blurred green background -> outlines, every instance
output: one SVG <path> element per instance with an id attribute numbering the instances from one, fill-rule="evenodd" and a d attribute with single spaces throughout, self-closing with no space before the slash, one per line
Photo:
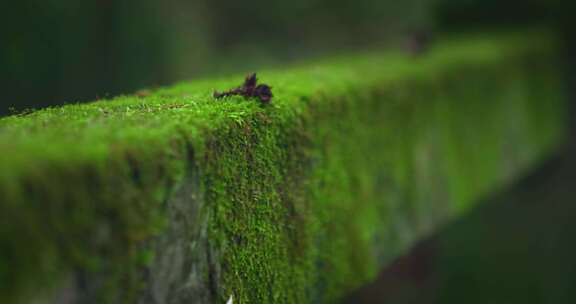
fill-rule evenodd
<path id="1" fill-rule="evenodd" d="M 158 86 L 196 77 L 257 70 L 264 66 L 272 66 L 370 47 L 385 47 L 394 44 L 408 32 L 425 29 L 435 29 L 443 31 L 459 30 L 472 25 L 484 25 L 555 19 L 565 2 L 558 0 L 499 1 L 495 0 L 410 0 L 396 1 L 374 0 L 308 0 L 270 1 L 256 0 L 247 2 L 223 0 L 126 0 L 122 1 L 104 0 L 23 0 L 4 2 L 0 11 L 0 115 L 7 114 L 11 107 L 17 111 L 66 103 L 84 101 L 131 92 L 143 88 Z"/>
<path id="2" fill-rule="evenodd" d="M 25 0 L 3 4 L 0 31 L 2 47 L 0 53 L 2 100 L 0 110 L 5 114 L 9 107 L 20 109 L 87 100 L 129 92 L 146 87 L 163 85 L 187 78 L 253 69 L 371 45 L 379 45 L 397 33 L 415 26 L 423 26 L 429 22 L 430 0 L 382 1 L 367 0 L 349 1 L 310 0 L 271 1 L 181 0 L 127 0 L 123 1 L 101 0 Z"/>

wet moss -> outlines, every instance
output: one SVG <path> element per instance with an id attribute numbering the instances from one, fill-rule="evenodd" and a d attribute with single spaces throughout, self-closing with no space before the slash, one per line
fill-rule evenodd
<path id="1" fill-rule="evenodd" d="M 429 54 L 417 59 L 398 53 L 370 53 L 258 74 L 273 87 L 275 99 L 267 106 L 238 97 L 214 100 L 212 90 L 234 86 L 242 77 L 185 83 L 139 96 L 123 96 L 113 99 L 49 109 L 0 120 L 0 195 L 0 249 L 0 303 L 26 301 L 25 294 L 55 288 L 67 280 L 88 281 L 94 302 L 134 302 L 143 288 L 142 272 L 161 248 L 150 247 L 147 242 L 162 235 L 169 224 L 168 205 L 192 169 L 199 178 L 189 202 L 202 205 L 197 222 L 206 224 L 206 252 L 209 268 L 202 278 L 210 288 L 213 301 L 225 301 L 231 294 L 239 303 L 282 303 L 331 302 L 374 277 L 376 270 L 406 250 L 413 242 L 451 218 L 470 209 L 479 198 L 511 182 L 530 167 L 552 153 L 561 142 L 564 129 L 563 105 L 553 38 L 543 32 L 456 39 L 439 43 Z M 188 241 L 195 244 L 196 233 Z"/>

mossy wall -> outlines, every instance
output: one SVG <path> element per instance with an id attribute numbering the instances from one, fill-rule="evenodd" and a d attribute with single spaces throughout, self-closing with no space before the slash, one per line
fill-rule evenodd
<path id="1" fill-rule="evenodd" d="M 258 74 L 261 80 L 273 86 L 274 98 L 270 106 L 237 97 L 213 100 L 211 91 L 239 85 L 242 76 L 184 83 L 143 96 L 126 96 L 84 104 L 76 104 L 0 119 L 0 303 L 69 301 L 87 303 L 223 303 L 232 295 L 236 303 L 310 303 L 333 302 L 374 277 L 378 269 L 406 251 L 411 244 L 443 223 L 473 207 L 479 198 L 502 188 L 555 151 L 563 140 L 565 122 L 563 98 L 554 39 L 542 31 L 520 34 L 494 34 L 441 41 L 427 54 L 416 58 L 395 51 L 367 53 Z"/>

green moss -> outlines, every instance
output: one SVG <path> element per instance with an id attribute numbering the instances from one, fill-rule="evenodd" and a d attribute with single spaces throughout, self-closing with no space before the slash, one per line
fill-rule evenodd
<path id="1" fill-rule="evenodd" d="M 209 277 L 215 298 L 223 302 L 231 295 L 241 303 L 282 303 L 331 302 L 374 277 L 377 269 L 402 253 L 410 244 L 450 218 L 471 208 L 479 198 L 504 186 L 554 150 L 562 139 L 564 122 L 560 83 L 556 70 L 554 42 L 545 32 L 513 35 L 507 34 L 442 41 L 429 55 L 413 59 L 399 53 L 370 53 L 258 74 L 261 79 L 273 86 L 275 98 L 269 107 L 239 98 L 213 100 L 211 91 L 236 86 L 242 77 L 185 83 L 156 91 L 144 98 L 125 96 L 87 104 L 69 105 L 0 120 L 0 186 L 2 219 L 0 226 L 0 303 L 23 301 L 29 292 L 55 287 L 71 273 L 101 273 L 105 279 L 97 294 L 101 302 L 134 302 L 140 287 L 139 270 L 152 258 L 145 242 L 162 233 L 167 224 L 166 206 L 192 163 L 200 178 L 198 190 L 203 199 L 202 216 L 208 224 L 207 237 L 214 266 Z"/>

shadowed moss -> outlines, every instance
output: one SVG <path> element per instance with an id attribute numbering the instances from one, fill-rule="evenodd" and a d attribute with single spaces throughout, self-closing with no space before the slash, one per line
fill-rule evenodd
<path id="1" fill-rule="evenodd" d="M 279 303 L 331 302 L 371 279 L 379 268 L 406 250 L 410 244 L 451 217 L 468 210 L 481 197 L 512 181 L 536 162 L 553 152 L 562 139 L 564 123 L 561 91 L 553 39 L 544 32 L 456 39 L 439 43 L 428 55 L 414 59 L 399 53 L 369 53 L 281 70 L 261 72 L 258 77 L 273 87 L 275 97 L 269 106 L 235 97 L 215 101 L 212 91 L 236 86 L 241 77 L 185 83 L 153 92 L 147 97 L 126 96 L 84 104 L 69 105 L 0 120 L 0 168 L 1 220 L 0 229 L 0 302 L 26 301 L 25 294 L 55 288 L 67 281 L 87 281 L 94 302 L 135 302 L 144 286 L 143 271 L 163 249 L 149 245 L 170 226 L 169 205 L 192 171 L 199 179 L 183 202 L 201 205 L 190 226 L 207 224 L 186 240 L 192 244 L 202 243 L 206 261 L 189 262 L 210 264 L 200 278 L 210 290 L 211 301 L 224 302 L 231 294 L 239 303 Z"/>

